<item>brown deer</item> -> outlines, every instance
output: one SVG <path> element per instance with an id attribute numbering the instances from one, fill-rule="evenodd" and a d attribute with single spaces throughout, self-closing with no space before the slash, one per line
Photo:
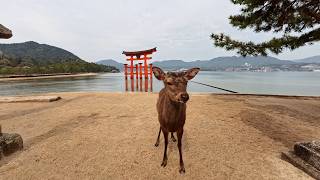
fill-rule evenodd
<path id="1" fill-rule="evenodd" d="M 186 104 L 189 99 L 189 96 L 187 92 L 187 84 L 189 80 L 196 76 L 200 69 L 198 68 L 193 68 L 188 70 L 184 72 L 172 72 L 164 73 L 161 69 L 157 67 L 153 67 L 152 69 L 155 76 L 158 80 L 162 80 L 164 83 L 164 88 L 160 91 L 158 100 L 157 105 L 158 119 L 160 123 L 160 128 L 158 136 L 156 141 L 155 146 L 159 145 L 159 141 L 161 130 L 164 136 L 165 142 L 165 146 L 163 160 L 161 166 L 164 167 L 167 165 L 167 155 L 168 135 L 171 131 L 171 138 L 174 142 L 175 140 L 173 132 L 177 132 L 178 144 L 179 153 L 180 157 L 180 173 L 185 173 L 184 163 L 183 160 L 181 146 L 182 142 L 183 128 L 185 123 L 186 115 Z"/>

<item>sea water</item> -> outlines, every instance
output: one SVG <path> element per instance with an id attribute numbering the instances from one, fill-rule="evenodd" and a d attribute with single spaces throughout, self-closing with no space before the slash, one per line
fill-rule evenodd
<path id="1" fill-rule="evenodd" d="M 200 71 L 198 75 L 192 80 L 194 81 L 242 93 L 259 94 L 272 94 L 295 95 L 311 95 L 320 96 L 320 72 L 220 72 Z M 45 93 L 58 92 L 112 92 L 139 91 L 158 92 L 163 87 L 163 83 L 155 78 L 146 82 L 144 79 L 142 81 L 134 79 L 133 83 L 131 80 L 125 81 L 124 75 L 121 73 L 106 73 L 95 76 L 83 77 L 70 77 L 43 79 L 36 79 L 0 82 L 0 95 L 24 95 Z M 228 93 L 223 91 L 210 87 L 190 82 L 188 82 L 188 92 L 217 93 Z"/>

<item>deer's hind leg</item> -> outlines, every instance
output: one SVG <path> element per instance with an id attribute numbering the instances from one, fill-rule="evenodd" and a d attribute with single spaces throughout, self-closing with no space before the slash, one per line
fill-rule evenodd
<path id="1" fill-rule="evenodd" d="M 160 125 L 160 127 L 157 139 L 155 145 L 157 148 L 159 145 L 160 141 L 161 127 Z"/>

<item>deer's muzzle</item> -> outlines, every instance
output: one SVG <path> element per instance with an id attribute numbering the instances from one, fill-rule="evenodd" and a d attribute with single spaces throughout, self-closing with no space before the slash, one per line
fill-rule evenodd
<path id="1" fill-rule="evenodd" d="M 179 98 L 179 102 L 184 103 L 185 103 L 189 100 L 189 96 L 188 93 L 184 92 L 185 93 L 180 93 Z"/>

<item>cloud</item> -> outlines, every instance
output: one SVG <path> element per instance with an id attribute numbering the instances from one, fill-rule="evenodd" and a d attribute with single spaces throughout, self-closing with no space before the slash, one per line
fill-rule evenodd
<path id="1" fill-rule="evenodd" d="M 236 14 L 239 8 L 233 5 L 230 1 L 212 0 L 164 0 L 160 1 L 152 0 L 94 0 L 90 1 L 78 0 L 16 0 L 14 1 L 6 1 L 6 8 L 2 8 L 0 12 L 1 23 L 9 27 L 13 30 L 14 36 L 11 40 L 0 40 L 5 43 L 20 42 L 31 40 L 64 48 L 89 61 L 112 58 L 124 61 L 125 57 L 120 53 L 124 50 L 137 50 L 151 48 L 157 46 L 159 50 L 155 55 L 153 59 L 183 59 L 187 60 L 208 59 L 219 56 L 235 55 L 235 52 L 229 52 L 219 48 L 214 47 L 209 37 L 212 32 L 225 32 L 238 39 L 260 41 L 271 38 L 272 34 L 255 34 L 250 31 L 239 31 L 231 26 L 228 21 L 228 16 L 232 14 Z M 313 55 L 318 55 L 316 49 L 320 49 L 319 43 L 315 44 L 316 45 L 304 47 L 292 52 L 288 51 L 278 57 L 286 59 L 300 58 Z"/>

